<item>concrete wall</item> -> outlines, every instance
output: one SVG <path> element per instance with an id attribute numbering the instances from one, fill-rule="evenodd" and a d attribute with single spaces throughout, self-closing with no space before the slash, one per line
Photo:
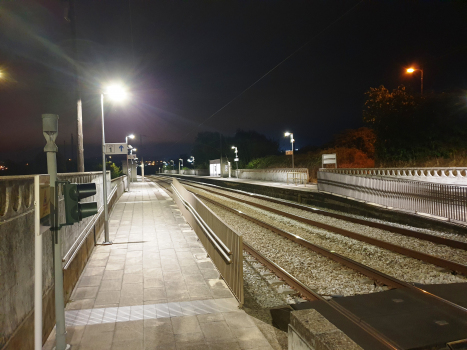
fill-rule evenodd
<path id="1" fill-rule="evenodd" d="M 293 181 L 291 177 L 291 172 L 300 173 L 295 175 L 302 181 L 309 182 L 309 174 L 307 168 L 272 168 L 270 169 L 238 169 L 238 177 L 241 179 L 248 179 L 264 181 L 281 182 L 287 182 L 287 177 L 289 173 L 289 182 Z M 237 177 L 237 171 L 232 168 L 232 177 Z"/>
<path id="2" fill-rule="evenodd" d="M 33 176 L 21 176 L 19 177 L 0 177 L 0 335 L 0 349 L 33 349 L 34 265 L 34 229 Z M 62 249 L 64 260 L 64 282 L 65 298 L 67 302 L 94 246 L 94 232 L 98 233 L 102 227 L 103 221 L 102 173 L 70 173 L 58 175 L 59 179 L 79 183 L 96 182 L 97 194 L 86 200 L 99 202 L 100 214 L 85 219 L 79 223 L 62 229 L 63 239 Z M 47 230 L 43 235 L 43 340 L 45 340 L 55 324 L 53 272 L 53 237 L 51 231 Z M 109 207 L 111 208 L 123 191 L 126 177 L 121 177 L 111 182 L 109 171 L 107 177 L 109 192 Z M 63 214 L 63 199 L 58 203 Z"/>
<path id="3" fill-rule="evenodd" d="M 288 333 L 288 350 L 364 350 L 317 311 L 312 309 L 291 312 Z"/>
<path id="4" fill-rule="evenodd" d="M 180 170 L 181 174 L 186 175 L 206 176 L 209 176 L 209 170 L 207 169 L 191 169 L 187 170 Z M 163 173 L 166 174 L 179 174 L 178 169 L 176 170 L 163 170 Z"/>

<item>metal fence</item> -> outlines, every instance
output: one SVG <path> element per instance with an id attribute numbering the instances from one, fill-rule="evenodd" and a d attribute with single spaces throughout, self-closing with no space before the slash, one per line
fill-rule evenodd
<path id="1" fill-rule="evenodd" d="M 243 278 L 243 242 L 242 237 L 230 229 L 224 222 L 193 194 L 185 189 L 176 179 L 173 179 L 172 186 L 175 201 L 185 218 L 197 234 L 201 242 L 218 270 L 228 286 L 241 305 L 244 303 Z"/>
<path id="2" fill-rule="evenodd" d="M 456 221 L 464 223 L 467 221 L 467 186 L 462 186 L 450 185 L 428 182 L 391 178 L 364 176 L 359 176 L 340 174 L 320 170 L 318 173 L 318 190 L 377 204 L 391 208 L 395 208 L 417 213 L 423 213 L 445 218 L 447 218 L 451 221 Z"/>

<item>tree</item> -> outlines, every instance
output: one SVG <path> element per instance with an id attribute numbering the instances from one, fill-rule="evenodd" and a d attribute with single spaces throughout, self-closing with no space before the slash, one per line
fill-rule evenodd
<path id="1" fill-rule="evenodd" d="M 375 151 L 376 135 L 373 129 L 365 127 L 362 127 L 358 129 L 349 129 L 336 136 L 334 143 L 335 147 L 342 148 L 357 149 L 364 153 L 369 159 L 374 159 L 375 155 Z"/>
<path id="2" fill-rule="evenodd" d="M 453 93 L 431 94 L 420 96 L 414 96 L 408 93 L 403 85 L 390 92 L 382 85 L 378 88 L 371 88 L 366 92 L 367 98 L 363 112 L 363 121 L 374 130 L 376 135 L 375 151 L 379 162 L 405 161 L 435 157 L 449 157 L 456 150 L 465 147 L 466 123 L 467 116 L 464 93 Z"/>
<path id="3" fill-rule="evenodd" d="M 279 142 L 268 138 L 264 135 L 254 131 L 237 130 L 233 137 L 225 137 L 221 134 L 213 132 L 200 132 L 196 137 L 192 152 L 195 159 L 195 164 L 196 168 L 209 168 L 209 160 L 219 159 L 221 152 L 224 159 L 227 158 L 232 162 L 235 155 L 231 148 L 234 144 L 238 149 L 240 161 L 239 167 L 245 166 L 249 162 L 254 159 L 270 155 L 275 155 L 279 153 Z M 222 145 L 222 153 L 221 150 L 221 143 Z"/>

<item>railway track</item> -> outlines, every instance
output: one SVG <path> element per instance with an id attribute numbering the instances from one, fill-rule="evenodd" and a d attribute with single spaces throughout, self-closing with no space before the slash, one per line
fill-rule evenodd
<path id="1" fill-rule="evenodd" d="M 439 307 L 444 308 L 461 317 L 467 317 L 467 309 L 448 300 L 444 299 L 421 288 L 393 277 L 325 248 L 308 241 L 299 236 L 276 227 L 263 221 L 248 215 L 238 210 L 217 202 L 211 198 L 195 193 L 199 198 L 254 224 L 260 226 L 297 244 L 362 274 L 391 288 L 409 290 L 420 298 L 428 299 Z M 245 243 L 244 250 L 253 256 L 260 262 L 295 289 L 306 299 L 324 301 L 323 297 L 304 284 L 270 259 L 247 243 Z M 221 194 L 217 191 L 185 181 L 187 185 L 237 201 L 311 225 L 319 227 L 349 237 L 354 238 L 355 233 L 327 225 L 302 217 L 233 196 Z M 379 245 L 383 248 L 389 247 L 394 251 L 419 259 L 445 267 L 463 274 L 467 273 L 465 266 L 443 259 L 431 256 L 402 247 L 394 247 L 386 242 L 381 242 L 363 237 L 356 236 L 362 241 L 372 244 Z M 395 349 L 402 348 L 370 326 L 362 322 L 353 314 L 332 299 L 326 301 L 332 308 L 352 321 L 386 348 Z M 271 199 L 267 197 L 269 201 L 292 206 L 301 209 L 341 219 L 349 218 L 343 215 L 328 213 L 316 209 L 285 201 Z M 417 236 L 409 230 L 391 227 L 392 226 L 376 223 L 370 223 L 379 229 L 388 227 L 401 234 L 413 237 Z M 436 243 L 461 249 L 465 249 L 462 244 L 458 245 L 455 241 L 446 243 L 451 240 L 443 238 Z M 170 181 L 163 178 L 152 178 L 159 183 Z M 364 224 L 363 220 L 351 218 L 355 223 Z M 229 189 L 229 192 L 242 192 Z M 264 200 L 264 196 L 254 196 L 259 197 Z M 424 239 L 419 237 L 415 238 Z"/>

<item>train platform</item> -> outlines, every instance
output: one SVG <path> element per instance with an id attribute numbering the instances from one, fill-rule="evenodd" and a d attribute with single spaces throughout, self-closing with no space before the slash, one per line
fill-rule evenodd
<path id="1" fill-rule="evenodd" d="M 191 178 L 207 179 L 215 181 L 228 182 L 256 185 L 261 186 L 268 187 L 272 187 L 286 189 L 290 189 L 298 191 L 311 192 L 318 192 L 317 184 L 313 183 L 309 183 L 305 185 L 301 184 L 296 185 L 291 183 L 287 184 L 288 183 L 280 182 L 264 181 L 248 179 L 240 179 L 233 177 L 228 178 L 228 177 L 202 176 L 192 175 L 162 174 L 156 173 L 156 175 L 160 175 L 175 176 L 189 180 Z"/>
<path id="2" fill-rule="evenodd" d="M 132 183 L 131 190 L 122 195 L 110 216 L 110 238 L 113 244 L 96 246 L 66 306 L 67 343 L 71 345 L 73 350 L 161 349 L 273 349 L 257 326 L 257 320 L 238 308 L 238 303 L 222 279 L 193 231 L 181 215 L 174 202 L 158 185 L 150 182 Z M 53 331 L 42 349 L 51 350 L 55 344 L 55 331 Z"/>

